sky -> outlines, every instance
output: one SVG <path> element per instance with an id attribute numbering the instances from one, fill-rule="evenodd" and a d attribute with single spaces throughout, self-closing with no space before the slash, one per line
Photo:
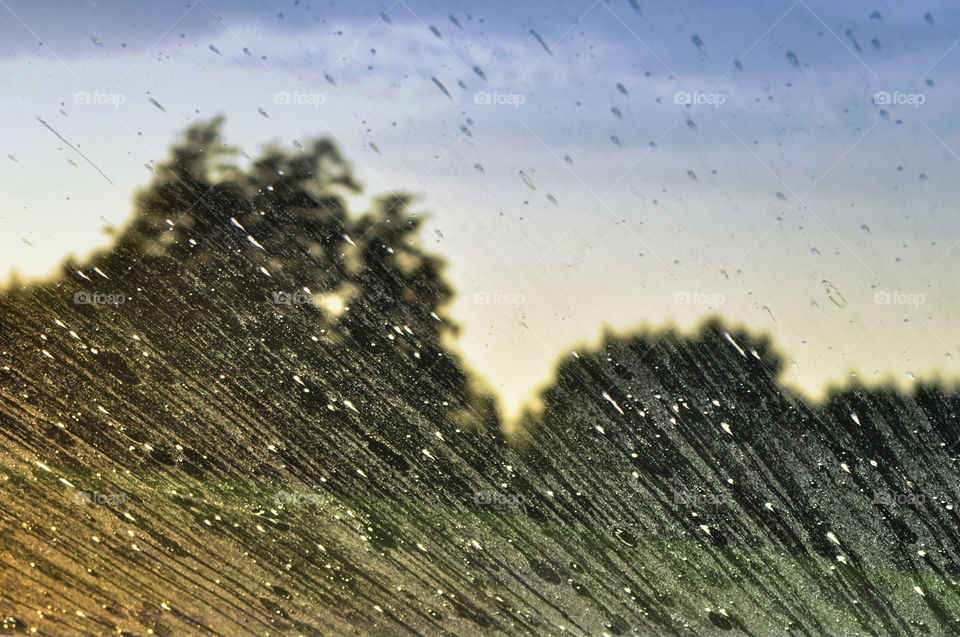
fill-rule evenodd
<path id="1" fill-rule="evenodd" d="M 958 87 L 960 64 L 960 9 L 947 2 L 649 2 L 625 0 L 570 2 L 232 2 L 128 3 L 0 0 L 0 82 L 4 88 L 0 174 L 0 280 L 16 272 L 24 279 L 51 275 L 67 255 L 84 256 L 111 243 L 105 227 L 121 228 L 132 216 L 133 195 L 151 183 L 150 166 L 167 158 L 170 146 L 190 123 L 225 115 L 225 140 L 255 157 L 264 148 L 329 136 L 339 145 L 367 192 L 350 203 L 361 212 L 375 195 L 401 190 L 418 195 L 414 209 L 428 218 L 421 243 L 444 258 L 457 298 L 447 311 L 463 328 L 455 344 L 513 414 L 549 379 L 557 360 L 598 343 L 606 330 L 626 333 L 643 328 L 689 332 L 711 314 L 771 337 L 788 362 L 783 381 L 815 398 L 855 376 L 867 384 L 894 383 L 906 389 L 918 381 L 958 378 L 957 265 L 960 259 Z"/>

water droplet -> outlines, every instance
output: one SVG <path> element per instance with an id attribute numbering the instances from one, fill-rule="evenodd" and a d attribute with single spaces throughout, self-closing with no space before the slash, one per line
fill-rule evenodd
<path id="1" fill-rule="evenodd" d="M 534 36 L 539 43 L 542 47 L 548 54 L 552 55 L 552 53 L 547 45 L 538 33 L 532 29 L 528 32 Z"/>
<path id="2" fill-rule="evenodd" d="M 520 170 L 519 173 L 525 184 L 530 188 L 534 190 L 536 189 L 532 180 L 523 170 Z"/>
<path id="3" fill-rule="evenodd" d="M 453 99 L 451 95 L 444 85 L 435 77 L 431 77 L 432 82 L 440 89 L 445 96 L 452 100 Z"/>

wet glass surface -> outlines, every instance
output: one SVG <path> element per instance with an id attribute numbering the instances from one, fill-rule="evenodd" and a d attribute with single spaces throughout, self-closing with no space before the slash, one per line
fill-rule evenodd
<path id="1" fill-rule="evenodd" d="M 443 635 L 950 634 L 960 632 L 960 429 L 956 383 L 957 116 L 955 111 L 960 15 L 952 4 L 707 3 L 327 3 L 213 3 L 184 4 L 0 2 L 0 75 L 5 87 L 0 312 L 0 611 L 3 634 Z"/>

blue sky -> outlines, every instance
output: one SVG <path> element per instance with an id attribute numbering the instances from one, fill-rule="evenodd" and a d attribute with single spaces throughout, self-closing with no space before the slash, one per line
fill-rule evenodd
<path id="1" fill-rule="evenodd" d="M 640 325 L 691 327 L 711 311 L 770 334 L 793 362 L 786 379 L 813 393 L 856 372 L 863 380 L 910 382 L 939 374 L 954 378 L 958 346 L 956 279 L 960 222 L 956 213 L 960 134 L 956 109 L 960 64 L 960 11 L 946 2 L 897 3 L 741 2 L 735 4 L 618 2 L 519 3 L 337 2 L 61 3 L 0 1 L 0 80 L 5 88 L 3 142 L 0 165 L 0 270 L 34 276 L 50 273 L 67 253 L 81 256 L 109 243 L 103 225 L 121 226 L 131 215 L 132 194 L 149 183 L 147 164 L 165 159 L 170 144 L 189 123 L 224 113 L 226 137 L 253 157 L 268 142 L 286 147 L 318 135 L 333 135 L 371 195 L 392 190 L 413 191 L 429 221 L 423 243 L 449 260 L 448 274 L 460 293 L 450 312 L 464 325 L 460 347 L 513 411 L 549 374 L 557 356 L 598 339 L 604 325 L 623 331 Z M 877 292 L 923 295 L 923 303 L 877 304 Z M 89 158 L 107 178 L 38 122 L 38 115 Z M 877 92 L 889 92 L 897 104 L 875 104 Z M 477 303 L 487 293 L 510 302 Z M 504 103 L 484 104 L 481 91 Z M 685 94 L 706 103 L 683 104 Z"/>

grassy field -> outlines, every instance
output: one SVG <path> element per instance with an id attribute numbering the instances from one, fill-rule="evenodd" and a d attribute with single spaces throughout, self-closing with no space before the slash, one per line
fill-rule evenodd
<path id="1" fill-rule="evenodd" d="M 6 576 L 1 597 L 6 613 L 28 628 L 36 623 L 50 631 L 107 632 L 112 629 L 177 634 L 183 631 L 322 634 L 331 630 L 377 634 L 415 633 L 646 634 L 700 634 L 733 630 L 756 634 L 942 634 L 950 632 L 960 609 L 960 590 L 950 576 L 907 572 L 884 564 L 861 564 L 786 554 L 766 548 L 716 547 L 692 537 L 657 537 L 632 528 L 601 528 L 538 520 L 522 507 L 442 506 L 405 500 L 358 497 L 299 486 L 282 488 L 250 481 L 205 480 L 165 473 L 101 472 L 57 466 L 7 464 L 0 472 L 6 507 L 20 522 L 6 527 L 2 542 Z M 78 492 L 123 496 L 124 503 L 81 503 L 75 499 Z M 262 614 L 265 607 L 277 618 L 269 624 L 244 619 Z M 120 584 L 133 578 L 139 587 Z"/>

